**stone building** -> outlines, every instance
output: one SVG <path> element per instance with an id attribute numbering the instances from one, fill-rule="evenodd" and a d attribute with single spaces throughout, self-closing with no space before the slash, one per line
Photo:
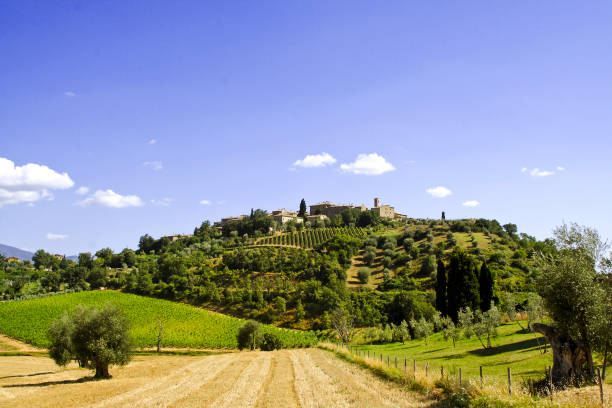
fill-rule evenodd
<path id="1" fill-rule="evenodd" d="M 284 224 L 292 220 L 298 223 L 303 223 L 303 218 L 297 216 L 296 212 L 289 211 L 284 209 L 272 211 L 271 215 L 275 221 Z"/>
<path id="2" fill-rule="evenodd" d="M 366 207 L 364 205 L 358 206 L 341 204 L 339 205 L 333 204 L 327 201 L 321 203 L 312 205 L 310 207 L 310 215 L 324 215 L 331 219 L 337 215 L 341 214 L 344 210 L 357 208 L 362 211 L 366 211 Z"/>
<path id="3" fill-rule="evenodd" d="M 394 207 L 392 207 L 388 205 L 382 205 L 380 204 L 380 200 L 377 196 L 375 199 L 374 197 L 374 206 L 371 210 L 377 213 L 380 217 L 381 218 L 391 218 L 391 219 L 395 218 L 395 212 Z"/>

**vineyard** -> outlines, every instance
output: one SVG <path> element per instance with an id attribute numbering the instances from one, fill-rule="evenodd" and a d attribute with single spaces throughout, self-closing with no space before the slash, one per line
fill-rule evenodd
<path id="1" fill-rule="evenodd" d="M 355 227 L 334 227 L 332 228 L 323 228 L 307 229 L 290 233 L 286 233 L 278 235 L 264 237 L 257 240 L 256 245 L 281 246 L 295 246 L 305 248 L 313 248 L 337 235 L 343 234 L 358 238 L 362 238 L 366 236 L 366 229 Z"/>
<path id="2" fill-rule="evenodd" d="M 115 304 L 122 310 L 130 323 L 131 335 L 135 347 L 153 347 L 157 343 L 158 325 L 158 317 L 163 323 L 163 347 L 209 348 L 237 348 L 236 335 L 244 320 L 215 313 L 195 307 L 174 302 L 111 291 L 94 291 L 61 295 L 31 300 L 1 302 L 0 307 L 0 333 L 40 347 L 46 347 L 50 344 L 46 335 L 49 325 L 66 311 L 71 312 L 78 304 L 102 306 L 108 302 Z M 313 333 L 285 329 L 262 325 L 262 332 L 272 332 L 279 336 L 286 347 L 308 346 L 317 342 Z"/>

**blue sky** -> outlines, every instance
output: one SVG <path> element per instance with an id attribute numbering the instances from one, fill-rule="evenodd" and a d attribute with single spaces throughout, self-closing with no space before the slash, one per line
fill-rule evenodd
<path id="1" fill-rule="evenodd" d="M 60 2 L 0 1 L 0 232 L 0 243 L 69 254 L 106 248 L 135 247 L 141 234 L 190 233 L 201 221 L 249 212 L 250 208 L 296 209 L 302 197 L 310 204 L 324 200 L 371 205 L 375 195 L 408 216 L 437 218 L 443 209 L 449 218 L 482 217 L 517 223 L 519 230 L 544 239 L 564 220 L 594 226 L 606 237 L 612 237 L 611 205 L 612 101 L 612 5 L 608 2 L 409 2 L 405 1 L 323 2 L 162 2 L 148 1 Z"/>

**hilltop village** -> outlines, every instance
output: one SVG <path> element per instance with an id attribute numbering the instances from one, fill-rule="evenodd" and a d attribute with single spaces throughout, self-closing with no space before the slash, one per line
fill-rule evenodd
<path id="1" fill-rule="evenodd" d="M 326 201 L 316 204 L 310 205 L 310 211 L 305 213 L 303 217 L 297 212 L 281 209 L 275 210 L 270 213 L 276 223 L 285 224 L 292 221 L 296 223 L 310 222 L 313 226 L 317 223 L 328 223 L 336 217 L 341 215 L 343 211 L 348 210 L 367 211 L 367 207 L 363 204 L 358 206 L 351 204 L 334 204 L 328 201 Z M 385 204 L 381 205 L 380 199 L 378 197 L 374 199 L 374 205 L 370 210 L 376 213 L 380 218 L 387 219 L 407 219 L 406 215 L 395 212 L 394 207 Z M 238 216 L 222 218 L 220 221 L 215 223 L 215 227 L 221 228 L 228 223 L 241 220 L 249 216 L 247 214 Z"/>

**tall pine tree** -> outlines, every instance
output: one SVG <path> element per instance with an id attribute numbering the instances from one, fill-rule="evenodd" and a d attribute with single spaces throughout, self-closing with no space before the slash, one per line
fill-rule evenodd
<path id="1" fill-rule="evenodd" d="M 493 280 L 491 272 L 487 265 L 484 261 L 480 269 L 479 283 L 480 305 L 481 310 L 484 312 L 490 309 L 491 303 L 493 299 Z"/>
<path id="2" fill-rule="evenodd" d="M 447 281 L 446 270 L 442 259 L 438 258 L 437 265 L 437 274 L 435 290 L 436 292 L 436 309 L 444 316 L 448 315 L 447 294 Z"/>
<path id="3" fill-rule="evenodd" d="M 469 307 L 473 310 L 477 310 L 480 306 L 479 286 L 477 266 L 475 260 L 466 251 L 459 247 L 456 247 L 451 255 L 448 270 L 448 284 L 447 288 L 448 314 L 456 323 L 459 309 Z"/>
<path id="4" fill-rule="evenodd" d="M 305 200 L 303 198 L 300 203 L 298 215 L 298 217 L 305 218 L 307 209 Z"/>

